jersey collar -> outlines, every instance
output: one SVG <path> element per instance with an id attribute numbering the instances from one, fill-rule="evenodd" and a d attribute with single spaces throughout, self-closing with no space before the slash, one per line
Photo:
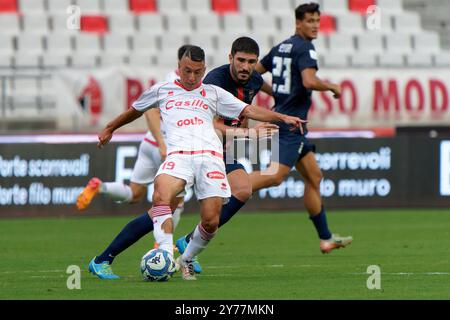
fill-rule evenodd
<path id="1" fill-rule="evenodd" d="M 192 91 L 197 89 L 202 85 L 202 81 L 200 81 L 198 85 L 194 88 L 191 90 L 187 89 L 183 84 L 182 86 L 181 82 L 177 79 L 173 82 L 177 85 L 187 91 Z"/>

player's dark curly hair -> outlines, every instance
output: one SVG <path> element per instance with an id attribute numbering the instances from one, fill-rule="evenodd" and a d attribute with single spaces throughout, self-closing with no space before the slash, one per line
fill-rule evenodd
<path id="1" fill-rule="evenodd" d="M 310 13 L 312 14 L 317 12 L 320 16 L 320 6 L 318 3 L 310 2 L 312 3 L 307 3 L 299 5 L 295 10 L 295 16 L 296 20 L 303 20 L 305 16 L 306 13 Z"/>
<path id="2" fill-rule="evenodd" d="M 191 59 L 192 61 L 199 62 L 205 61 L 205 54 L 203 49 L 197 46 L 193 45 L 188 45 L 184 53 L 181 58 L 187 57 Z"/>
<path id="3" fill-rule="evenodd" d="M 259 47 L 256 41 L 251 38 L 247 37 L 241 37 L 239 38 L 238 38 L 233 42 L 231 50 L 231 54 L 234 56 L 236 52 L 242 52 L 259 55 Z"/>

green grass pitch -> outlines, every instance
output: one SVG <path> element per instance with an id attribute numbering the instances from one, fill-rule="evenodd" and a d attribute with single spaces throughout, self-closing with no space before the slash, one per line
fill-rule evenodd
<path id="1" fill-rule="evenodd" d="M 140 258 L 154 244 L 152 235 L 147 236 L 116 258 L 113 269 L 122 279 L 114 281 L 102 281 L 87 272 L 87 265 L 94 255 L 99 254 L 132 216 L 108 217 L 48 218 L 10 219 L 0 220 L 0 299 L 184 299 L 264 299 L 450 299 L 450 210 L 419 210 L 406 210 L 329 211 L 328 218 L 330 228 L 333 232 L 354 236 L 354 243 L 347 248 L 333 251 L 329 256 L 321 254 L 315 229 L 305 213 L 253 213 L 239 214 L 228 224 L 222 228 L 200 258 L 204 271 L 196 281 L 183 281 L 178 273 L 167 283 L 144 282 L 139 271 Z M 68 265 L 78 265 L 81 269 L 81 290 L 69 290 L 66 285 L 69 276 L 66 272 Z M 371 265 L 378 265 L 381 271 L 381 289 L 368 290 L 366 283 L 369 276 L 366 269 Z M 199 219 L 198 215 L 184 215 L 175 234 L 175 239 L 191 229 Z"/>

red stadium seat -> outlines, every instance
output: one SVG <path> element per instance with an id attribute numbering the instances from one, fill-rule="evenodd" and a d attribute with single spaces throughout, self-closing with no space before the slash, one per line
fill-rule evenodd
<path id="1" fill-rule="evenodd" d="M 367 8 L 372 5 L 376 5 L 376 1 L 374 0 L 348 0 L 348 6 L 349 10 L 354 12 L 362 14 L 366 14 Z"/>
<path id="2" fill-rule="evenodd" d="M 211 6 L 213 11 L 220 14 L 231 12 L 238 12 L 238 1 L 236 0 L 211 0 Z"/>
<path id="3" fill-rule="evenodd" d="M 334 17 L 330 15 L 325 14 L 321 14 L 320 21 L 320 32 L 323 33 L 327 34 L 332 33 L 336 31 L 336 22 Z"/>
<path id="4" fill-rule="evenodd" d="M 136 14 L 152 12 L 156 12 L 157 11 L 156 0 L 129 0 L 130 8 L 130 10 Z"/>
<path id="5" fill-rule="evenodd" d="M 84 16 L 82 15 L 80 19 L 80 28 L 82 32 L 88 32 L 102 34 L 106 33 L 108 30 L 108 22 L 106 17 L 101 15 L 94 15 Z"/>
<path id="6" fill-rule="evenodd" d="M 17 12 L 18 10 L 17 0 L 0 0 L 0 13 L 9 12 Z"/>

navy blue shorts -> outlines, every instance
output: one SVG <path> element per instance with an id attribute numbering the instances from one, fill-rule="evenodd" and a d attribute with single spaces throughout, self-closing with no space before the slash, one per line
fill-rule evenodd
<path id="1" fill-rule="evenodd" d="M 236 170 L 241 169 L 245 171 L 245 169 L 243 165 L 235 159 L 233 159 L 233 162 L 228 164 L 227 164 L 225 160 L 226 155 L 224 153 L 224 158 L 225 164 L 226 174 L 228 174 Z"/>
<path id="2" fill-rule="evenodd" d="M 292 168 L 302 158 L 309 152 L 315 152 L 316 146 L 309 141 L 304 135 L 294 134 L 289 133 L 285 134 L 280 130 L 279 137 L 279 157 L 278 162 L 276 158 L 272 157 L 272 160 L 285 165 Z"/>

